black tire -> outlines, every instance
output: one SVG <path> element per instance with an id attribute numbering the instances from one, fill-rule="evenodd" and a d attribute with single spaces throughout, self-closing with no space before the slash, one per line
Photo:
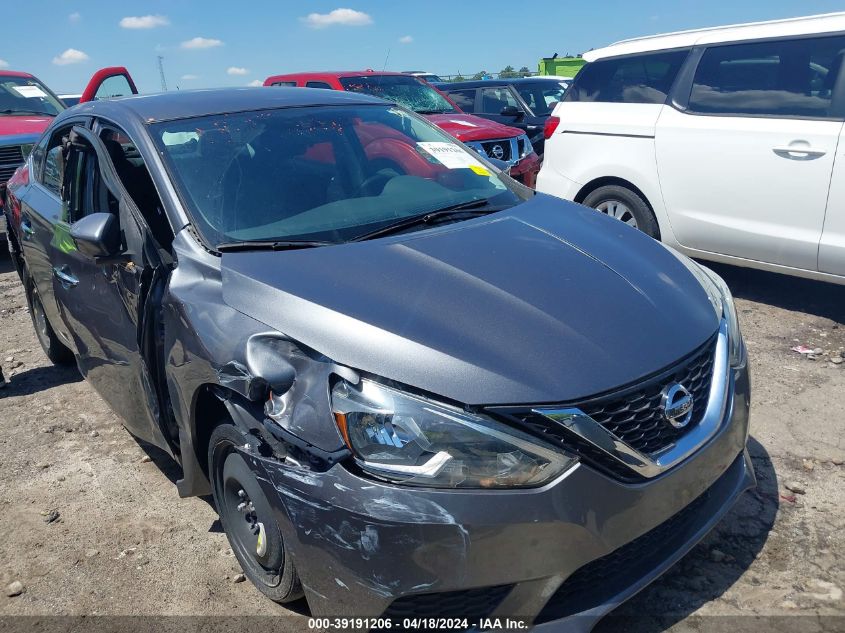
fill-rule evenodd
<path id="1" fill-rule="evenodd" d="M 223 527 L 233 552 L 241 565 L 244 575 L 265 595 L 275 602 L 286 603 L 299 599 L 304 595 L 298 575 L 272 508 L 253 472 L 237 448 L 244 445 L 246 438 L 237 428 L 229 424 L 222 424 L 215 428 L 209 441 L 208 456 L 209 477 L 216 507 Z M 257 551 L 258 536 L 253 526 L 263 524 L 266 541 L 266 550 L 260 557 Z M 237 507 L 245 503 L 247 507 L 241 510 Z"/>
<path id="2" fill-rule="evenodd" d="M 74 357 L 72 351 L 60 341 L 48 320 L 34 283 L 30 280 L 27 286 L 27 297 L 32 322 L 38 340 L 45 354 L 54 365 L 70 365 L 74 363 Z"/>
<path id="3" fill-rule="evenodd" d="M 623 221 L 655 239 L 660 240 L 659 227 L 655 216 L 648 204 L 639 194 L 627 187 L 619 185 L 608 185 L 597 188 L 587 195 L 583 201 L 584 205 L 598 210 Z"/>

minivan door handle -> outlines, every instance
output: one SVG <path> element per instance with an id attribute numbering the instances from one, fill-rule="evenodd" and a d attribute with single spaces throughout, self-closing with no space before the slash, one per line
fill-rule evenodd
<path id="1" fill-rule="evenodd" d="M 788 146 L 779 146 L 773 148 L 773 152 L 778 155 L 785 158 L 804 159 L 819 157 L 825 155 L 826 151 L 810 147 L 812 146 L 800 145 L 790 145 Z"/>
<path id="2" fill-rule="evenodd" d="M 20 224 L 23 239 L 27 240 L 31 239 L 35 232 L 31 225 L 31 222 L 29 218 L 23 215 Z"/>
<path id="3" fill-rule="evenodd" d="M 78 285 L 79 280 L 70 272 L 68 267 L 66 265 L 59 267 L 53 267 L 53 274 L 60 282 L 63 288 L 69 289 Z"/>

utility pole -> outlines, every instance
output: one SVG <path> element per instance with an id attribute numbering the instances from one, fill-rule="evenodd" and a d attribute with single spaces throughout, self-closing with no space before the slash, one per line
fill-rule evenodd
<path id="1" fill-rule="evenodd" d="M 160 75 L 161 88 L 164 93 L 168 90 L 163 66 L 163 56 L 159 55 L 157 59 L 158 59 L 158 67 Z"/>

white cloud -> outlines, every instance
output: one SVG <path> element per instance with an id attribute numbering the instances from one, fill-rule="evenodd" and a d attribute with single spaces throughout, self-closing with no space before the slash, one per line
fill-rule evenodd
<path id="1" fill-rule="evenodd" d="M 9 67 L 9 63 L 6 60 L 0 59 L 0 68 L 5 68 Z"/>
<path id="2" fill-rule="evenodd" d="M 84 62 L 88 60 L 89 56 L 85 53 L 77 49 L 69 48 L 59 55 L 53 58 L 52 63 L 58 65 L 66 65 Z"/>
<path id="3" fill-rule="evenodd" d="M 185 81 L 191 81 L 199 79 L 199 75 L 190 74 L 186 74 L 181 76 L 181 79 Z"/>
<path id="4" fill-rule="evenodd" d="M 219 39 L 196 37 L 181 43 L 181 47 L 184 49 L 207 49 L 222 46 L 223 42 Z"/>
<path id="5" fill-rule="evenodd" d="M 72 23 L 76 23 L 80 21 L 81 19 L 81 14 L 78 12 L 74 12 L 68 15 L 68 21 Z"/>
<path id="6" fill-rule="evenodd" d="M 312 13 L 302 19 L 309 27 L 319 29 L 335 25 L 354 26 L 365 26 L 373 23 L 371 16 L 363 12 L 347 8 L 338 8 L 326 14 Z"/>
<path id="7" fill-rule="evenodd" d="M 398 41 L 402 44 L 409 44 L 413 42 L 414 41 L 412 36 L 410 35 L 406 35 L 401 37 L 400 37 Z"/>
<path id="8" fill-rule="evenodd" d="M 258 87 L 263 86 L 263 81 L 259 79 L 257 79 L 248 83 L 247 86 L 252 87 Z"/>
<path id="9" fill-rule="evenodd" d="M 148 15 L 144 16 L 130 16 L 122 18 L 119 23 L 122 28 L 131 29 L 150 29 L 163 26 L 167 26 L 171 23 L 166 16 L 160 15 Z"/>
<path id="10" fill-rule="evenodd" d="M 234 67 L 229 67 L 226 71 L 228 75 L 245 75 L 249 74 L 248 69 L 241 67 L 236 67 L 232 66 Z"/>

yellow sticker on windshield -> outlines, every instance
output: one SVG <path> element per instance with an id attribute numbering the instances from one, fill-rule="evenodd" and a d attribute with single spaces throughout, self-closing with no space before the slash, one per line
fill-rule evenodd
<path id="1" fill-rule="evenodd" d="M 490 172 L 483 167 L 476 165 L 470 165 L 470 169 L 476 174 L 482 176 L 490 176 Z"/>

